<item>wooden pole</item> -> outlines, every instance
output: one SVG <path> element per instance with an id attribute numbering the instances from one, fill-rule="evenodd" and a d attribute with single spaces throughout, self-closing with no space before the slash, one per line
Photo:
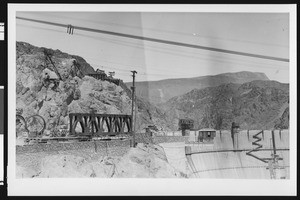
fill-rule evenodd
<path id="1" fill-rule="evenodd" d="M 133 117 L 134 113 L 134 109 L 135 95 L 135 74 L 138 73 L 134 70 L 135 71 L 130 71 L 134 74 L 132 75 L 133 77 L 132 95 L 132 107 L 131 114 L 132 118 L 131 122 L 131 126 L 133 133 L 133 147 L 137 146 L 135 144 L 135 131 L 133 122 L 134 118 Z"/>
<path id="2" fill-rule="evenodd" d="M 135 114 L 134 115 L 134 125 L 133 128 L 135 134 L 136 132 L 136 120 L 138 107 L 137 106 L 136 99 L 137 99 L 135 96 L 135 102 L 134 100 L 135 105 L 134 110 Z"/>

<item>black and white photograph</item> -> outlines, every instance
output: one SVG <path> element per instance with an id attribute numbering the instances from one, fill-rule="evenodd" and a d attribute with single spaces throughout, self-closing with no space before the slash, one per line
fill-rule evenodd
<path id="1" fill-rule="evenodd" d="M 170 181 L 179 184 L 197 180 L 198 185 L 222 185 L 223 181 L 232 181 L 233 185 L 245 180 L 258 182 L 262 186 L 268 181 L 272 184 L 291 184 L 295 179 L 296 132 L 294 119 L 295 95 L 290 91 L 295 89 L 295 55 L 291 48 L 291 39 L 295 39 L 295 15 L 293 7 L 274 6 L 274 11 L 262 6 L 254 11 L 255 5 L 229 8 L 212 7 L 200 6 L 193 10 L 181 7 L 163 7 L 158 9 L 140 6 L 123 9 L 112 6 L 73 5 L 66 9 L 57 5 L 48 6 L 9 5 L 9 34 L 16 37 L 9 39 L 9 74 L 14 74 L 9 79 L 9 102 L 14 105 L 9 107 L 9 119 L 16 119 L 9 123 L 9 145 L 12 150 L 9 162 L 13 167 L 9 171 L 13 183 L 27 181 L 33 183 L 50 182 L 54 184 L 60 180 L 70 182 L 74 179 L 79 184 L 89 181 L 104 184 L 118 181 L 139 186 L 139 180 L 147 181 Z M 259 188 L 261 193 L 273 190 Z"/>

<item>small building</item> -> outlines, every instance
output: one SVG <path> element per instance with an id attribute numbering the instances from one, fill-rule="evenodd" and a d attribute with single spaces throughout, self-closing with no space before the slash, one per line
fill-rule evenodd
<path id="1" fill-rule="evenodd" d="M 103 70 L 97 70 L 97 72 L 87 74 L 87 76 L 90 76 L 98 80 L 104 80 L 108 77 L 107 76 L 104 72 Z"/>
<path id="2" fill-rule="evenodd" d="M 154 132 L 155 133 L 159 131 L 157 127 L 154 125 L 148 125 L 148 127 L 145 127 L 146 134 L 147 133 L 149 133 L 152 137 Z"/>
<path id="3" fill-rule="evenodd" d="M 234 122 L 232 122 L 231 130 L 232 134 L 237 133 L 240 131 L 240 127 L 238 123 Z"/>
<path id="4" fill-rule="evenodd" d="M 105 71 L 103 70 L 98 69 L 97 68 L 96 73 L 105 74 Z"/>
<path id="5" fill-rule="evenodd" d="M 209 141 L 213 141 L 214 137 L 216 137 L 216 130 L 214 129 L 208 128 L 204 128 L 206 129 L 202 129 L 198 131 L 198 142 Z"/>
<path id="6" fill-rule="evenodd" d="M 113 78 L 114 75 L 115 77 L 115 72 L 113 71 L 114 72 L 109 72 L 109 77 L 112 78 Z"/>
<path id="7" fill-rule="evenodd" d="M 186 119 L 179 119 L 178 126 L 178 130 L 181 130 L 182 132 L 182 136 L 189 136 L 190 134 L 190 130 L 193 129 L 194 125 L 194 120 L 189 118 L 184 118 Z"/>
<path id="8" fill-rule="evenodd" d="M 194 120 L 192 119 L 186 118 L 184 119 L 179 119 L 178 126 L 178 130 L 182 130 L 182 136 L 188 136 L 190 132 L 191 128 L 192 130 L 194 126 Z"/>
<path id="9" fill-rule="evenodd" d="M 204 128 L 206 129 L 194 129 L 190 130 L 189 138 L 189 142 L 193 142 L 200 143 L 198 142 L 204 143 L 208 143 L 213 142 L 214 138 L 215 136 L 216 138 L 216 130 L 214 129 L 208 128 Z"/>

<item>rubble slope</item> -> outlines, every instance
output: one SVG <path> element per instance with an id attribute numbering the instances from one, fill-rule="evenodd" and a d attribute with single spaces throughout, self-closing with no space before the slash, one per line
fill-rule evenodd
<path id="1" fill-rule="evenodd" d="M 169 164 L 165 157 L 164 153 L 161 147 L 154 145 L 138 144 L 136 148 L 132 148 L 122 157 L 106 155 L 108 156 L 100 156 L 96 153 L 92 154 L 87 154 L 80 150 L 71 154 L 67 152 L 47 153 L 43 152 L 38 155 L 21 154 L 17 156 L 17 161 L 16 174 L 17 178 L 98 178 L 186 178 L 185 174 L 177 170 Z"/>

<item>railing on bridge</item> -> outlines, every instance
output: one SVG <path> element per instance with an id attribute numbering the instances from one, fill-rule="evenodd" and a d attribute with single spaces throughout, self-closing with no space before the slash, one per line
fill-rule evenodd
<path id="1" fill-rule="evenodd" d="M 69 113 L 70 125 L 70 134 L 77 136 L 77 135 L 84 136 L 95 136 L 93 137 L 102 136 L 108 136 L 127 135 L 131 136 L 133 134 L 132 127 L 132 116 L 130 115 L 105 114 L 84 113 Z"/>

